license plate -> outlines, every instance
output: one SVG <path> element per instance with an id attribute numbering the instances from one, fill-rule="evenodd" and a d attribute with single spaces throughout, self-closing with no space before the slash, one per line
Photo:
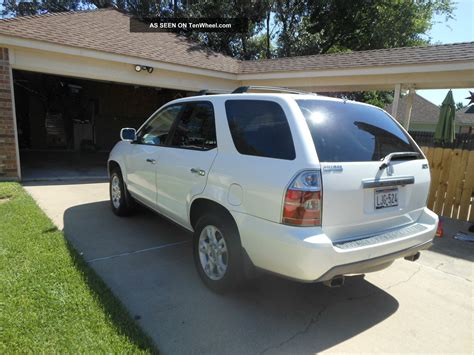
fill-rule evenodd
<path id="1" fill-rule="evenodd" d="M 396 206 L 398 206 L 398 188 L 394 188 L 392 189 L 375 190 L 375 208 L 378 209 Z"/>

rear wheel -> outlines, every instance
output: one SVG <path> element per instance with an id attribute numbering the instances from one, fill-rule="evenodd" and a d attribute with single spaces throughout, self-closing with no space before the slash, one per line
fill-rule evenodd
<path id="1" fill-rule="evenodd" d="M 110 199 L 112 210 L 116 215 L 121 216 L 125 216 L 130 214 L 133 210 L 133 201 L 126 188 L 120 169 L 115 169 L 111 171 L 110 180 L 109 190 L 110 194 Z"/>
<path id="2" fill-rule="evenodd" d="M 206 214 L 199 219 L 196 225 L 194 236 L 194 257 L 196 268 L 201 279 L 208 288 L 215 292 L 222 293 L 231 290 L 240 284 L 243 280 L 242 255 L 242 251 L 239 234 L 235 225 L 225 217 L 217 215 Z"/>

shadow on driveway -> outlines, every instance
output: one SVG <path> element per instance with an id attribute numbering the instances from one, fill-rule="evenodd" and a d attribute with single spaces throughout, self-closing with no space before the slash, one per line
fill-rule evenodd
<path id="1" fill-rule="evenodd" d="M 351 338 L 383 321 L 398 309 L 398 302 L 389 294 L 360 277 L 347 278 L 347 287 L 330 289 L 318 284 L 302 284 L 267 275 L 253 281 L 244 288 L 231 294 L 224 296 L 214 294 L 204 287 L 194 269 L 191 251 L 191 234 L 147 210 L 141 210 L 130 218 L 119 218 L 111 213 L 108 200 L 68 208 L 64 215 L 64 232 L 67 239 L 112 290 L 163 353 L 249 353 L 311 353 L 323 351 Z"/>

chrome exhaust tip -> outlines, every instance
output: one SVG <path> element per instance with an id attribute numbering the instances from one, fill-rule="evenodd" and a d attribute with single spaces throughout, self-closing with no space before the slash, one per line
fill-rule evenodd
<path id="1" fill-rule="evenodd" d="M 335 277 L 329 280 L 323 282 L 324 285 L 331 288 L 335 288 L 340 287 L 343 285 L 344 285 L 345 279 L 344 275 L 338 275 L 340 276 L 335 276 Z"/>
<path id="2" fill-rule="evenodd" d="M 420 252 L 416 252 L 418 253 L 408 256 L 404 257 L 405 260 L 411 261 L 413 262 L 419 259 L 420 255 Z"/>

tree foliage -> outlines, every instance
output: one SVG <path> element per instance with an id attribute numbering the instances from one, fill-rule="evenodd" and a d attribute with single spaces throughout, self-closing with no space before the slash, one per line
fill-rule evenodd
<path id="1" fill-rule="evenodd" d="M 236 0 L 232 1 L 210 0 L 201 0 L 190 3 L 185 7 L 181 8 L 179 15 L 194 18 L 219 18 L 223 17 L 230 18 L 248 18 L 248 30 L 244 33 L 224 33 L 200 32 L 190 33 L 189 36 L 194 39 L 206 44 L 210 48 L 241 59 L 251 59 L 259 56 L 259 54 L 265 47 L 265 42 L 261 40 L 259 33 L 263 30 L 266 16 L 269 6 L 269 1 L 265 0 Z"/>
<path id="2" fill-rule="evenodd" d="M 463 109 L 465 107 L 463 103 L 462 102 L 458 102 L 454 105 L 456 106 L 456 111 Z"/>
<path id="3" fill-rule="evenodd" d="M 79 0 L 33 0 L 29 1 L 7 0 L 3 0 L 2 13 L 3 16 L 11 17 L 31 15 L 52 12 L 57 12 L 72 11 L 82 9 L 85 3 Z"/>
<path id="4" fill-rule="evenodd" d="M 422 37 L 432 26 L 432 18 L 434 14 L 445 14 L 448 18 L 452 16 L 453 5 L 450 0 L 360 0 L 356 1 L 336 0 L 307 0 L 303 14 L 305 19 L 297 23 L 296 28 L 290 28 L 295 35 L 291 40 L 287 40 L 283 32 L 280 36 L 281 55 L 321 54 L 339 49 L 362 50 L 419 45 L 429 42 Z M 291 0 L 278 0 L 278 2 L 291 2 Z"/>

